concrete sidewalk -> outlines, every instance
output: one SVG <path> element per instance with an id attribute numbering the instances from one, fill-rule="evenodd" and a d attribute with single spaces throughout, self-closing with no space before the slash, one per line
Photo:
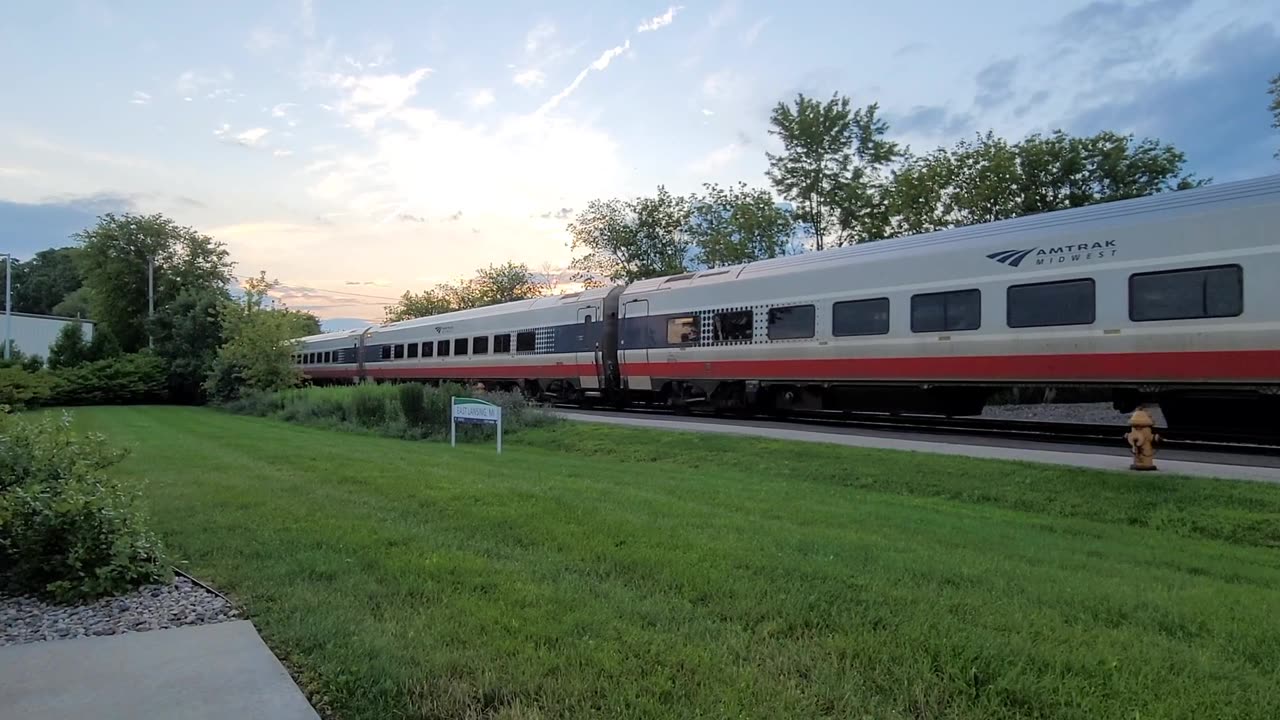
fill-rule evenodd
<path id="1" fill-rule="evenodd" d="M 0 719 L 25 720 L 318 720 L 317 714 L 248 620 L 206 625 L 0 647 Z"/>

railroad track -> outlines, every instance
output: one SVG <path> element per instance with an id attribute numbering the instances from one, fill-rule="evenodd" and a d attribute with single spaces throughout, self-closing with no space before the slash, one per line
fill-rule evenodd
<path id="1" fill-rule="evenodd" d="M 564 403 L 553 407 L 571 410 L 625 414 L 643 414 L 731 421 L 784 423 L 794 425 L 864 429 L 937 435 L 961 435 L 1024 440 L 1047 443 L 1125 447 L 1124 435 L 1128 430 L 1127 425 L 1027 420 L 1010 420 L 975 417 L 947 417 L 917 414 L 891 414 L 851 412 L 822 412 L 792 413 L 786 416 L 731 413 L 716 414 L 703 411 L 679 411 L 658 407 L 639 407 L 623 409 L 585 407 Z M 1182 450 L 1196 452 L 1280 456 L 1280 437 L 1253 437 L 1219 432 L 1199 431 L 1174 432 L 1164 428 L 1155 428 L 1161 439 L 1157 449 Z"/>

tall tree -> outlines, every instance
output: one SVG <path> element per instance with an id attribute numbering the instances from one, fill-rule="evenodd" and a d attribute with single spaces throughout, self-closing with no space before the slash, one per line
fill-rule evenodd
<path id="1" fill-rule="evenodd" d="M 73 247 L 40 250 L 29 260 L 15 264 L 12 270 L 12 282 L 13 306 L 15 311 L 38 314 L 53 314 L 55 308 L 83 285 L 83 279 L 76 265 L 76 255 L 81 251 Z"/>
<path id="2" fill-rule="evenodd" d="M 780 195 L 795 204 L 795 219 L 808 228 L 813 236 L 815 249 L 881 238 L 889 222 L 883 192 L 891 166 L 904 153 L 897 144 L 886 139 L 888 125 L 880 116 L 877 104 L 853 110 L 849 99 L 836 93 L 825 103 L 798 93 L 793 106 L 779 102 L 771 113 L 771 134 L 781 138 L 784 151 L 778 155 L 767 153 L 769 164 L 768 177 Z"/>
<path id="3" fill-rule="evenodd" d="M 585 250 L 586 254 L 575 259 L 571 265 L 588 284 L 595 278 L 603 277 L 620 282 L 632 282 L 641 279 L 686 272 L 692 243 L 686 233 L 690 210 L 688 198 L 673 195 L 660 185 L 655 196 L 625 200 L 594 200 L 567 226 L 572 238 L 571 249 Z"/>
<path id="4" fill-rule="evenodd" d="M 1269 84 L 1268 93 L 1271 97 L 1271 101 L 1268 109 L 1271 113 L 1273 119 L 1272 128 L 1280 129 L 1280 73 L 1279 73 L 1271 79 Z M 1280 159 L 1280 150 L 1276 150 L 1275 158 Z"/>
<path id="5" fill-rule="evenodd" d="M 291 359 L 298 338 L 319 332 L 319 321 L 314 315 L 280 306 L 267 306 L 269 291 L 279 284 L 262 273 L 244 282 L 244 296 L 238 301 L 224 301 L 220 313 L 223 340 L 204 385 L 210 397 L 220 400 L 234 399 L 247 391 L 267 392 L 292 387 L 300 383 L 302 375 Z"/>
<path id="6" fill-rule="evenodd" d="M 182 290 L 226 288 L 233 265 L 223 244 L 190 228 L 179 225 L 162 215 L 107 214 L 99 218 L 97 225 L 76 235 L 81 244 L 81 265 L 92 304 L 94 320 L 109 329 L 124 351 L 135 351 L 147 345 L 146 322 L 148 311 L 148 262 L 154 258 L 155 307 L 160 308 L 174 300 Z"/>
<path id="7" fill-rule="evenodd" d="M 750 188 L 743 182 L 723 189 L 714 183 L 705 185 L 705 194 L 692 199 L 687 233 L 696 249 L 694 256 L 696 262 L 707 267 L 739 264 L 784 255 L 794 232 L 794 221 L 790 212 L 778 206 L 771 194 L 767 190 Z"/>
<path id="8" fill-rule="evenodd" d="M 202 386 L 212 367 L 219 347 L 223 342 L 221 313 L 229 297 L 227 291 L 210 288 L 197 288 L 182 291 L 173 301 L 158 309 L 147 330 L 153 335 L 155 354 L 166 361 L 169 371 L 169 382 L 170 397 L 179 402 L 199 402 L 203 397 Z"/>
<path id="9" fill-rule="evenodd" d="M 47 366 L 51 369 L 60 369 L 74 367 L 84 363 L 90 359 L 90 348 L 84 337 L 83 325 L 78 322 L 69 322 L 62 327 L 57 336 L 54 343 L 50 346 Z"/>

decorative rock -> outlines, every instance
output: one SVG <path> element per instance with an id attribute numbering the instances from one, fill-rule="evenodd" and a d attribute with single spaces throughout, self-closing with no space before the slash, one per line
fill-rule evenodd
<path id="1" fill-rule="evenodd" d="M 87 636 L 102 636 L 198 624 L 210 624 L 235 619 L 239 613 L 226 600 L 179 575 L 172 584 L 144 587 L 122 596 L 102 599 L 91 603 L 71 606 L 50 604 L 32 597 L 0 595 L 0 646 Z"/>

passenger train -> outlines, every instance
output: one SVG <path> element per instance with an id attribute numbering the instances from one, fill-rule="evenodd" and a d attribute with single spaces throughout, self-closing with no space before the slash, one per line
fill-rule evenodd
<path id="1" fill-rule="evenodd" d="M 1280 398 L 1280 175 L 700 271 L 303 338 L 294 359 L 310 381 L 460 380 L 568 401 L 785 411 L 805 409 L 978 414 L 994 391 L 1008 386 L 1087 387 L 1109 389 L 1118 411 L 1158 401 L 1170 427 L 1233 426 L 1274 418 Z"/>

